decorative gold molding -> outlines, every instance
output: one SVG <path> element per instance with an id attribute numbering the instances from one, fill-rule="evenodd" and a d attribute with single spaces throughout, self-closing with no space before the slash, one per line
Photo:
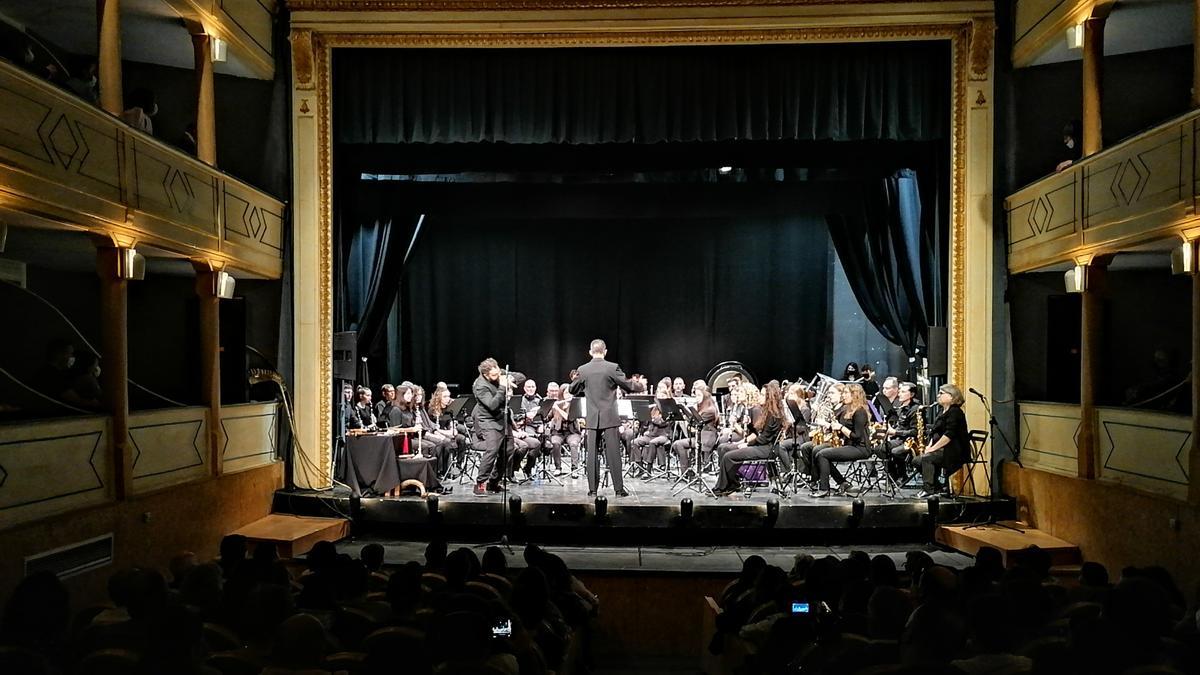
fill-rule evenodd
<path id="1" fill-rule="evenodd" d="M 893 4 L 897 0 L 286 0 L 290 11 L 399 11 L 432 12 L 488 11 L 583 10 L 659 9 L 704 8 L 790 7 L 801 6 Z M 959 0 L 923 0 L 923 2 L 942 3 L 955 2 Z"/>
<path id="2" fill-rule="evenodd" d="M 972 80 L 987 80 L 990 68 L 992 52 L 994 48 L 994 37 L 996 29 L 995 22 L 990 18 L 980 18 L 971 20 L 970 39 L 970 68 Z"/>
<path id="3" fill-rule="evenodd" d="M 978 26 L 966 18 L 956 21 L 887 26 L 825 26 L 804 28 L 652 31 L 406 33 L 380 34 L 313 32 L 311 36 L 317 95 L 320 248 L 319 319 L 321 382 L 332 382 L 332 218 L 330 193 L 332 186 L 331 52 L 333 48 L 500 47 L 665 46 L 719 44 L 810 43 L 921 40 L 949 40 L 951 45 L 951 224 L 951 283 L 948 297 L 953 380 L 962 384 L 965 376 L 964 265 L 966 229 L 965 182 L 967 139 L 968 84 L 972 70 L 972 35 L 979 35 L 975 48 L 982 51 L 984 38 L 990 41 L 994 25 L 989 19 Z M 383 9 L 386 0 L 355 3 L 342 0 L 298 0 L 288 4 L 293 9 Z M 332 390 L 322 392 L 320 404 L 320 439 L 332 438 Z M 684 0 L 667 4 L 646 2 L 589 3 L 585 6 L 689 6 Z M 431 9 L 422 2 L 388 2 L 388 8 Z M 714 1 L 710 3 L 691 3 L 698 6 L 765 4 L 740 0 Z M 546 7 L 563 3 L 518 2 L 512 8 Z M 322 443 L 321 466 L 328 466 L 328 448 Z M 438 3 L 440 9 L 449 6 L 462 9 L 469 3 Z"/>
<path id="4" fill-rule="evenodd" d="M 302 89 L 314 89 L 313 76 L 313 35 L 311 30 L 305 29 L 293 29 L 289 38 L 291 44 L 293 72 L 297 88 Z"/>

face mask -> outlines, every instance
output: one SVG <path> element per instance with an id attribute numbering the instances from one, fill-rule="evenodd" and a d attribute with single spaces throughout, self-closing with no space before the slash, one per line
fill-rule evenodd
<path id="1" fill-rule="evenodd" d="M 149 111 L 145 111 L 148 116 L 153 117 L 158 113 L 159 109 L 157 105 L 158 104 L 154 104 Z"/>
<path id="2" fill-rule="evenodd" d="M 69 357 L 67 360 L 67 368 L 72 368 L 75 364 L 76 360 L 75 357 Z"/>
<path id="3" fill-rule="evenodd" d="M 1075 146 L 1075 142 L 1073 138 L 1069 138 L 1064 141 L 1065 146 L 1069 149 L 1073 149 Z"/>
<path id="4" fill-rule="evenodd" d="M 89 79 L 88 84 L 88 88 L 93 88 L 97 87 L 98 83 L 97 77 L 93 76 Z"/>
<path id="5" fill-rule="evenodd" d="M 32 63 L 34 61 L 35 57 L 34 53 L 31 48 L 27 48 L 24 53 L 23 58 L 26 64 Z"/>

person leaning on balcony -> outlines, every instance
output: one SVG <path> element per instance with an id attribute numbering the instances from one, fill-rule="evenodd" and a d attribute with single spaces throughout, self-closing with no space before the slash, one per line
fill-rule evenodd
<path id="1" fill-rule="evenodd" d="M 151 118 L 158 113 L 158 106 L 153 92 L 145 88 L 137 88 L 126 99 L 126 109 L 122 115 L 122 119 L 131 126 L 153 136 L 153 123 Z"/>

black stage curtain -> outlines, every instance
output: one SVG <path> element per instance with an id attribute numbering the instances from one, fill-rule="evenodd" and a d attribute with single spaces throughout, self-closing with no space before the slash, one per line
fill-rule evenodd
<path id="1" fill-rule="evenodd" d="M 588 341 L 599 336 L 608 342 L 611 356 L 629 372 L 641 371 L 656 379 L 665 375 L 699 378 L 718 361 L 740 359 L 763 378 L 809 375 L 823 363 L 827 296 L 828 237 L 820 217 L 759 216 L 679 217 L 672 219 L 548 219 L 430 218 L 405 271 L 402 294 L 405 376 L 417 382 L 451 381 L 469 385 L 479 361 L 490 355 L 539 381 L 564 381 L 570 369 L 586 361 Z"/>
<path id="2" fill-rule="evenodd" d="M 372 353 L 382 333 L 395 300 L 407 248 L 412 239 L 418 221 L 416 217 L 388 213 L 377 206 L 373 215 L 369 207 L 341 210 L 337 230 L 335 260 L 334 331 L 357 331 L 357 348 L 360 355 Z M 360 373 L 362 384 L 369 384 L 364 376 Z"/>
<path id="3" fill-rule="evenodd" d="M 925 344 L 929 325 L 936 322 L 943 298 L 937 216 L 923 218 L 922 196 L 915 171 L 902 170 L 879 181 L 864 181 L 862 198 L 827 217 L 830 235 L 856 298 L 867 317 L 886 339 L 902 347 L 909 356 L 915 355 L 919 344 Z"/>
<path id="4" fill-rule="evenodd" d="M 944 137 L 948 104 L 948 42 L 835 45 L 785 45 L 600 49 L 343 49 L 334 51 L 334 121 L 338 143 L 370 144 L 479 142 L 592 144 L 746 140 L 931 140 Z"/>

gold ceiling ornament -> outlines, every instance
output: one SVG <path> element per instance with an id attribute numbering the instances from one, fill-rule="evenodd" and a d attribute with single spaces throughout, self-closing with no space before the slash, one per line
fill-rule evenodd
<path id="1" fill-rule="evenodd" d="M 973 18 L 971 22 L 970 39 L 971 80 L 986 80 L 990 69 L 992 52 L 994 48 L 994 38 L 996 27 L 994 20 L 990 18 Z"/>
<path id="2" fill-rule="evenodd" d="M 805 6 L 895 4 L 898 0 L 287 0 L 286 4 L 291 11 L 400 11 L 429 12 L 498 11 L 509 12 L 516 11 L 657 9 L 706 8 L 801 7 Z M 927 3 L 952 3 L 958 0 L 922 0 Z"/>
<path id="3" fill-rule="evenodd" d="M 313 32 L 308 29 L 293 29 L 289 38 L 291 44 L 293 71 L 297 87 L 301 89 L 314 89 L 313 74 Z"/>

